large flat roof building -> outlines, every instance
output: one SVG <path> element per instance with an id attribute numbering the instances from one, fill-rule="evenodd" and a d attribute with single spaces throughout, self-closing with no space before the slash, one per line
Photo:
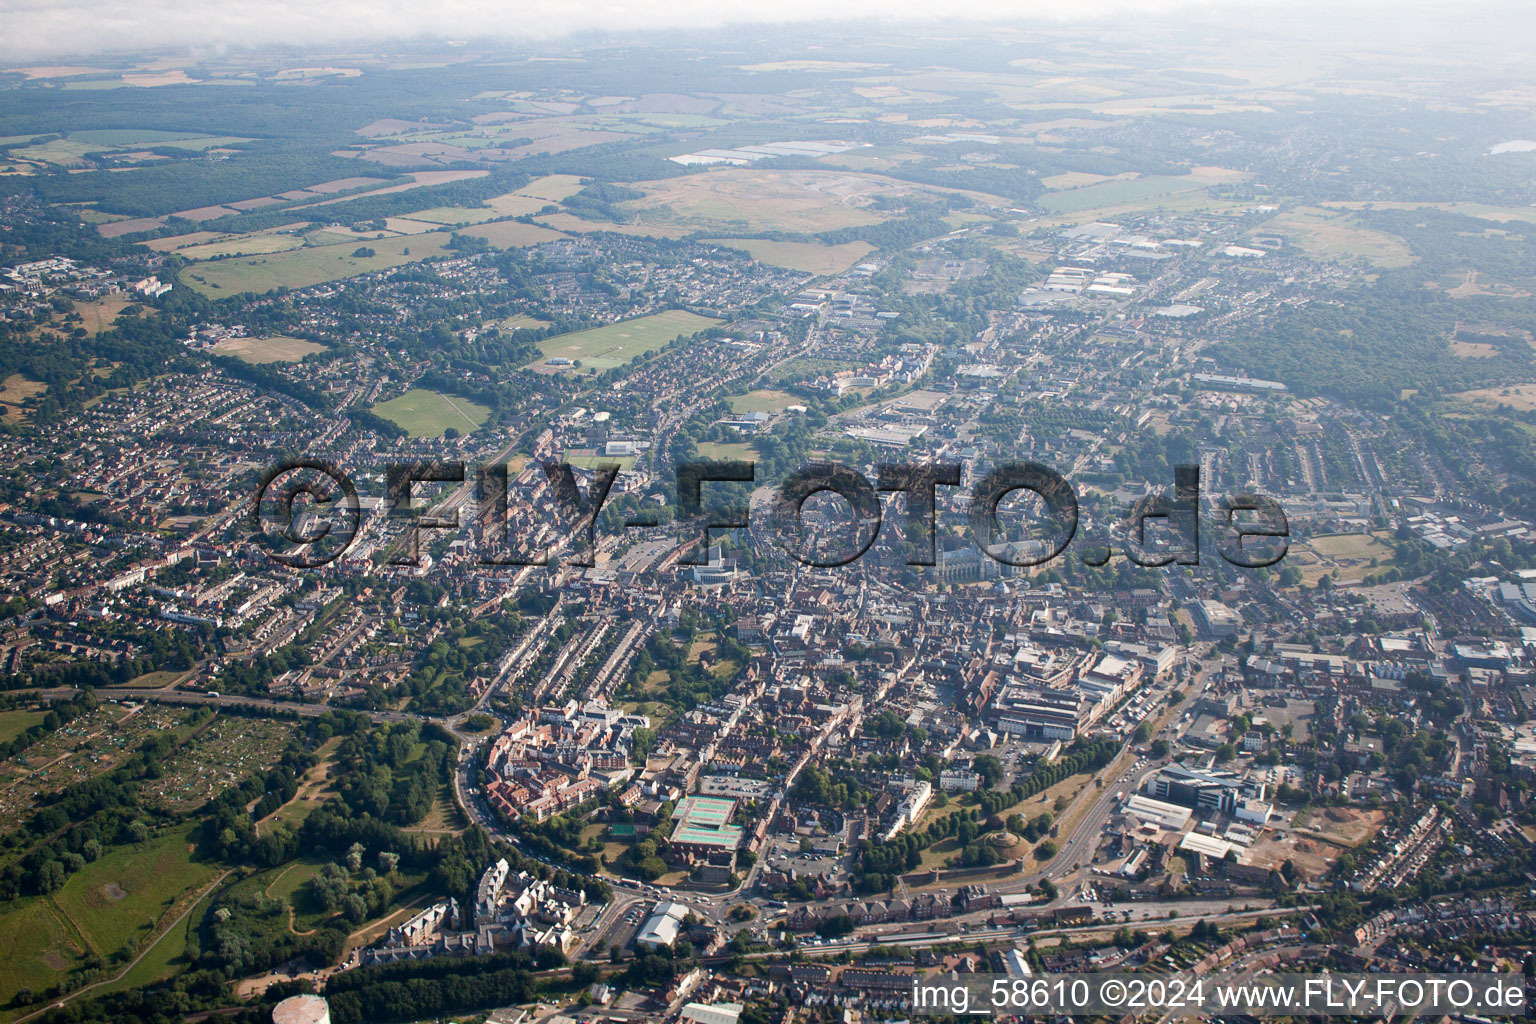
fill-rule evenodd
<path id="1" fill-rule="evenodd" d="M 743 834 L 743 828 L 730 824 L 736 803 L 734 799 L 703 796 L 693 796 L 686 799 L 678 809 L 675 827 L 669 841 L 672 846 L 693 853 L 705 853 L 735 850 L 740 844 Z"/>
<path id="2" fill-rule="evenodd" d="M 1233 814 L 1242 800 L 1263 800 L 1266 787 L 1261 783 L 1254 783 L 1232 771 L 1192 768 L 1176 763 L 1163 767 L 1147 784 L 1148 793 L 1156 799 L 1195 809 L 1209 809 Z"/>

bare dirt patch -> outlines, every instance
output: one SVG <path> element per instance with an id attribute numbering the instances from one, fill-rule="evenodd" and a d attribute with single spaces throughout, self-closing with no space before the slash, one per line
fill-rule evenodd
<path id="1" fill-rule="evenodd" d="M 1326 873 L 1344 852 L 1344 847 L 1310 837 L 1290 835 L 1282 841 L 1267 837 L 1250 847 L 1249 863 L 1279 870 L 1288 859 L 1304 878 L 1317 878 Z"/>
<path id="2" fill-rule="evenodd" d="M 1330 807 L 1308 814 L 1299 820 L 1293 828 L 1299 832 L 1314 834 L 1330 842 L 1345 846 L 1354 847 L 1368 841 L 1386 822 L 1386 811 L 1349 807 Z"/>

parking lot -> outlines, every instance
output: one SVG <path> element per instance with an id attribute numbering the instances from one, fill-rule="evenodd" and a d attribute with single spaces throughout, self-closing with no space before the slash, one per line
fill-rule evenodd
<path id="1" fill-rule="evenodd" d="M 811 875 L 835 877 L 842 873 L 847 857 L 814 852 L 802 852 L 800 839 L 796 837 L 785 837 L 779 836 L 770 841 L 763 854 L 765 869 L 784 871 L 793 870 L 797 876 Z M 822 839 L 817 842 L 824 846 L 828 840 Z"/>

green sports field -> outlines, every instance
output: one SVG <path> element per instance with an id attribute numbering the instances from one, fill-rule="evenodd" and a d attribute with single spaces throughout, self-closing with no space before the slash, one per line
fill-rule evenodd
<path id="1" fill-rule="evenodd" d="M 733 396 L 728 400 L 733 413 L 761 412 L 778 412 L 791 405 L 799 403 L 803 400 L 787 392 L 769 389 L 758 389 L 742 395 Z"/>
<path id="2" fill-rule="evenodd" d="M 659 350 L 679 336 L 692 336 L 718 322 L 714 319 L 679 310 L 670 310 L 648 316 L 550 338 L 539 344 L 545 358 L 562 357 L 580 361 L 583 367 L 604 370 L 623 365 L 648 350 Z"/>
<path id="3" fill-rule="evenodd" d="M 248 363 L 296 362 L 311 354 L 326 351 L 324 346 L 301 339 L 280 335 L 258 338 L 248 337 L 228 339 L 217 344 L 214 348 L 215 353 L 236 357 Z"/>
<path id="4" fill-rule="evenodd" d="M 490 409 L 464 398 L 424 389 L 413 389 L 397 397 L 374 406 L 371 411 L 395 423 L 415 437 L 438 437 L 451 427 L 466 434 L 478 429 L 488 418 Z"/>

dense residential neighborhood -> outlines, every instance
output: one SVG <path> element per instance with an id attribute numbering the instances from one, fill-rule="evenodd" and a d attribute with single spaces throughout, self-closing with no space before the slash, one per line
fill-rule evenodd
<path id="1" fill-rule="evenodd" d="M 1526 975 L 1536 967 L 1536 503 L 1532 192 L 1529 73 L 1456 53 L 1417 77 L 1330 39 L 1309 71 L 1247 45 L 1228 59 L 1159 20 L 1149 39 L 1013 29 L 909 52 L 893 27 L 808 41 L 787 27 L 722 57 L 703 38 L 635 42 L 618 74 L 613 40 L 497 48 L 423 43 L 420 55 L 243 51 L 168 62 L 182 77 L 160 86 L 133 62 L 0 71 L 0 775 L 0 1013 L 7 1020 L 856 1022 L 909 1019 L 921 980 L 1119 971 L 1183 980 L 1297 971 Z"/>

